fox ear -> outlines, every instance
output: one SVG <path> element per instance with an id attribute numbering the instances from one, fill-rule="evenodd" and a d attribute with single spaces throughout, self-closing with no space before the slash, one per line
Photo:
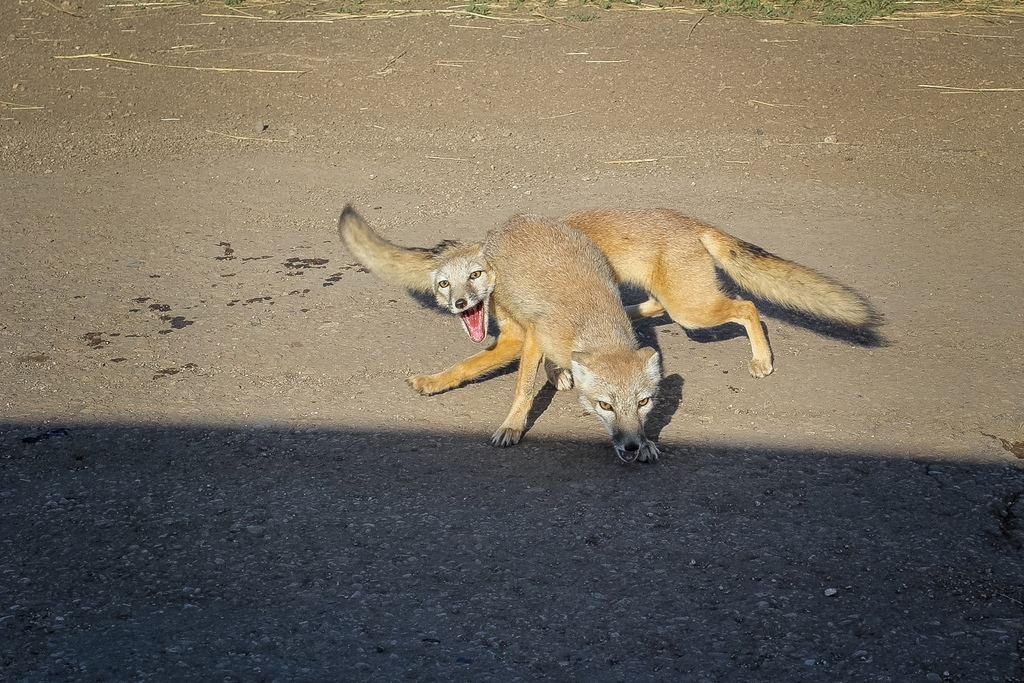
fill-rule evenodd
<path id="1" fill-rule="evenodd" d="M 655 382 L 660 381 L 661 377 L 660 354 L 654 349 L 650 347 L 643 347 L 636 352 L 638 356 L 645 365 L 645 373 Z"/>

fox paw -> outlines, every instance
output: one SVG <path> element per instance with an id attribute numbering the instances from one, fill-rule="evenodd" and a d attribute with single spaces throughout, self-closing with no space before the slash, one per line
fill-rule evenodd
<path id="1" fill-rule="evenodd" d="M 755 378 L 761 378 L 765 377 L 773 372 L 774 368 L 771 360 L 755 359 L 750 362 L 749 367 L 750 374 Z"/>
<path id="2" fill-rule="evenodd" d="M 549 382 L 559 391 L 565 391 L 573 388 L 573 378 L 570 370 L 551 366 L 553 367 L 547 368 L 547 377 Z"/>
<path id="3" fill-rule="evenodd" d="M 434 376 L 424 375 L 415 375 L 406 379 L 407 384 L 415 391 L 422 395 L 431 395 L 443 390 L 445 388 L 439 385 Z"/>
<path id="4" fill-rule="evenodd" d="M 501 427 L 492 435 L 491 440 L 492 445 L 499 447 L 507 447 L 518 443 L 522 435 L 523 430 L 505 427 Z"/>
<path id="5" fill-rule="evenodd" d="M 660 452 L 656 445 L 653 441 L 646 441 L 641 447 L 637 457 L 637 461 L 646 463 L 648 462 L 652 463 L 658 460 Z"/>

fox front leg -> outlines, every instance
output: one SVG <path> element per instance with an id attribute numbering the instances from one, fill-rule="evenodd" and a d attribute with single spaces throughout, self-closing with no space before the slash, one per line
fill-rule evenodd
<path id="1" fill-rule="evenodd" d="M 525 429 L 527 417 L 533 401 L 533 386 L 542 356 L 536 338 L 534 328 L 529 326 L 523 341 L 516 387 L 512 406 L 506 419 L 492 437 L 491 442 L 494 446 L 505 447 L 518 443 Z"/>
<path id="2" fill-rule="evenodd" d="M 431 395 L 454 388 L 466 382 L 498 369 L 512 362 L 519 356 L 523 341 L 517 334 L 500 334 L 493 347 L 478 353 L 441 372 L 431 375 L 413 375 L 406 380 L 410 387 L 421 395 Z"/>

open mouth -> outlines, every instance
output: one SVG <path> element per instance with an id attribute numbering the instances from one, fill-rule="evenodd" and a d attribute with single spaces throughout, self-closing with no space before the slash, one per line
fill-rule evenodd
<path id="1" fill-rule="evenodd" d="M 618 457 L 623 463 L 631 463 L 637 460 L 640 450 L 628 450 L 616 448 L 615 450 Z"/>
<path id="2" fill-rule="evenodd" d="M 640 443 L 638 448 L 631 450 L 628 448 L 622 448 L 614 444 L 616 454 L 621 462 L 627 464 L 638 461 L 644 463 L 651 463 L 656 462 L 659 458 L 660 453 L 658 448 L 653 441 L 645 440 Z"/>
<path id="3" fill-rule="evenodd" d="M 474 306 L 459 313 L 460 317 L 465 329 L 471 340 L 477 343 L 481 342 L 486 337 L 487 329 L 487 313 L 485 304 L 487 300 L 483 300 Z"/>

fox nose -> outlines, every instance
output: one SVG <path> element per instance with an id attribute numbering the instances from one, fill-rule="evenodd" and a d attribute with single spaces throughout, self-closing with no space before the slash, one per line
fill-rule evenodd
<path id="1" fill-rule="evenodd" d="M 468 303 L 465 298 L 460 298 L 455 301 L 455 307 L 460 310 L 466 307 Z"/>

